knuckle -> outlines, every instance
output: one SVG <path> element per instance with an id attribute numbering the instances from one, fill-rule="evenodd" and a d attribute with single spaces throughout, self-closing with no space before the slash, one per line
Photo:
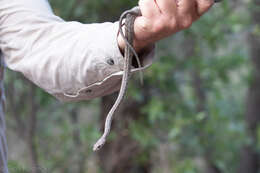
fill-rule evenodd
<path id="1" fill-rule="evenodd" d="M 177 18 L 172 18 L 170 22 L 170 29 L 172 30 L 176 30 L 178 25 L 178 23 L 176 19 Z"/>
<path id="2" fill-rule="evenodd" d="M 198 3 L 198 12 L 200 16 L 204 14 L 206 12 L 213 6 L 214 2 L 214 0 L 199 0 Z"/>
<path id="3" fill-rule="evenodd" d="M 205 2 L 204 0 L 203 7 L 205 10 L 211 7 L 214 3 L 214 1 L 212 0 L 206 0 Z"/>
<path id="4" fill-rule="evenodd" d="M 190 27 L 191 27 L 192 23 L 193 22 L 192 17 L 185 17 L 180 23 L 180 27 L 184 29 L 186 29 Z"/>
<path id="5" fill-rule="evenodd" d="M 142 31 L 146 32 L 150 30 L 151 26 L 151 23 L 147 21 L 145 21 L 139 24 L 141 25 L 138 27 L 140 27 Z"/>
<path id="6" fill-rule="evenodd" d="M 207 3 L 208 1 L 208 5 L 209 7 L 213 5 L 214 4 L 214 0 L 208 0 Z"/>
<path id="7" fill-rule="evenodd" d="M 155 33 L 162 32 L 165 28 L 165 23 L 161 21 L 157 21 L 159 22 L 154 23 L 153 28 L 153 32 Z"/>
<path id="8" fill-rule="evenodd" d="M 170 22 L 168 17 L 162 16 L 161 18 L 157 20 L 154 24 L 154 25 L 153 29 L 154 27 L 154 32 L 163 32 L 164 30 L 168 30 L 169 28 L 169 24 Z"/>
<path id="9" fill-rule="evenodd" d="M 160 21 L 163 22 L 163 27 L 168 30 L 171 29 L 171 21 L 172 19 L 168 16 L 165 17 Z"/>
<path id="10" fill-rule="evenodd" d="M 177 25 L 177 21 L 175 17 L 168 16 L 166 17 L 162 20 L 160 21 L 164 23 L 163 28 L 168 31 L 176 30 Z"/>
<path id="11" fill-rule="evenodd" d="M 156 33 L 162 33 L 162 32 L 166 33 L 170 33 L 177 30 L 178 26 L 178 24 L 176 18 L 166 17 L 162 17 L 162 18 L 157 20 L 157 22 L 155 22 L 153 26 L 155 34 Z"/>

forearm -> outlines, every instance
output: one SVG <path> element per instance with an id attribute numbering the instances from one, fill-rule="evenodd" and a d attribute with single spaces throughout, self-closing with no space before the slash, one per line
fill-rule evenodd
<path id="1" fill-rule="evenodd" d="M 118 23 L 83 24 L 76 22 L 66 22 L 53 14 L 51 10 L 38 9 L 34 6 L 30 6 L 30 3 L 26 4 L 21 4 L 22 1 L 41 2 L 47 2 L 43 0 L 19 0 L 20 3 L 9 3 L 8 1 L 0 7 L 0 29 L 0 48 L 4 55 L 7 66 L 13 70 L 21 72 L 29 79 L 49 93 L 57 97 L 62 100 L 68 101 L 90 99 L 112 93 L 119 89 L 123 66 L 123 57 L 119 49 L 117 40 L 118 28 Z M 146 67 L 151 64 L 153 55 L 153 45 L 147 49 L 146 55 L 142 56 L 142 65 Z M 18 2 L 14 0 L 10 2 Z M 140 69 L 132 69 L 135 71 Z"/>

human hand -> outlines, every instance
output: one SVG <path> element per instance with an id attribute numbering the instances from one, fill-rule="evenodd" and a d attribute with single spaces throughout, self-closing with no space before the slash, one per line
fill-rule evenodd
<path id="1" fill-rule="evenodd" d="M 207 12 L 214 3 L 214 0 L 139 0 L 139 6 L 141 10 L 142 16 L 136 18 L 134 26 L 135 37 L 134 42 L 134 47 L 137 51 L 147 46 L 173 34 L 179 31 L 189 28 L 193 22 L 200 18 L 205 12 Z M 119 35 L 118 42 L 120 47 L 122 51 L 124 47 L 124 41 Z"/>

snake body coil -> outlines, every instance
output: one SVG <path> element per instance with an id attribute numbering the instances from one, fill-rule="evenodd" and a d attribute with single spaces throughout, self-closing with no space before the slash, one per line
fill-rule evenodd
<path id="1" fill-rule="evenodd" d="M 119 25 L 119 31 L 122 36 L 124 40 L 126 45 L 125 48 L 124 69 L 120 91 L 115 103 L 109 112 L 106 119 L 104 132 L 102 136 L 96 143 L 93 148 L 94 152 L 100 149 L 105 143 L 108 135 L 110 131 L 112 122 L 113 116 L 118 109 L 123 99 L 126 94 L 127 87 L 130 76 L 131 70 L 132 60 L 133 56 L 135 56 L 137 60 L 138 66 L 141 67 L 141 64 L 137 54 L 133 47 L 134 33 L 134 24 L 135 18 L 141 14 L 139 7 L 136 7 L 123 13 L 120 18 Z M 124 17 L 125 19 L 125 36 L 122 30 L 123 23 Z"/>
<path id="2" fill-rule="evenodd" d="M 124 70 L 120 91 L 116 101 L 111 109 L 108 114 L 106 119 L 104 132 L 102 136 L 97 142 L 94 146 L 93 149 L 95 151 L 99 150 L 105 143 L 111 128 L 111 125 L 114 113 L 117 111 L 126 93 L 128 82 L 130 77 L 132 61 L 134 55 L 136 59 L 138 64 L 138 67 L 142 67 L 138 56 L 136 52 L 133 47 L 134 33 L 134 22 L 136 17 L 141 15 L 141 12 L 139 6 L 135 7 L 130 10 L 125 11 L 121 16 L 119 22 L 119 31 L 126 44 L 125 49 Z M 122 23 L 125 17 L 125 36 L 122 29 L 123 25 Z M 214 0 L 215 3 L 223 1 L 221 0 Z M 142 80 L 142 74 L 141 76 L 141 82 Z"/>

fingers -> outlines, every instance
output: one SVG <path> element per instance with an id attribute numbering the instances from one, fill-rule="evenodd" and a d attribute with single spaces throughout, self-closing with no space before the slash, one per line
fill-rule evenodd
<path id="1" fill-rule="evenodd" d="M 200 16 L 207 12 L 214 3 L 214 0 L 139 0 L 139 6 L 143 8 L 142 11 L 143 15 L 148 16 L 154 16 L 159 14 L 157 13 L 163 13 L 169 15 L 167 16 L 172 16 L 176 15 L 176 9 L 177 9 L 180 16 L 185 16 L 189 15 L 193 16 L 193 17 L 193 19 L 197 19 Z M 198 16 L 196 17 L 194 17 L 194 16 Z"/>
<path id="2" fill-rule="evenodd" d="M 209 10 L 214 3 L 214 0 L 196 0 L 197 2 L 197 12 L 200 17 L 202 15 Z"/>
<path id="3" fill-rule="evenodd" d="M 193 22 L 195 21 L 202 15 L 209 10 L 212 5 L 214 4 L 214 0 L 178 0 L 177 7 L 178 14 L 179 18 L 180 18 L 179 23 L 182 28 L 186 28 L 190 27 Z"/>
<path id="4" fill-rule="evenodd" d="M 196 0 L 179 0 L 177 5 L 178 5 L 177 9 L 178 19 L 179 19 L 178 22 L 181 29 L 183 29 L 187 28 L 191 26 L 193 21 L 195 21 L 198 17 L 196 6 Z"/>
<path id="5" fill-rule="evenodd" d="M 214 0 L 139 0 L 139 5 L 142 12 L 142 16 L 136 18 L 135 25 L 135 30 L 136 40 L 143 42 L 143 41 L 147 41 L 147 43 L 152 43 L 175 33 L 182 30 L 189 28 L 192 24 L 195 21 L 202 15 L 209 10 L 212 5 L 214 4 Z"/>
<path id="6" fill-rule="evenodd" d="M 153 0 L 139 0 L 139 7 L 141 8 L 142 14 L 143 16 L 152 17 L 153 17 L 159 14 L 160 13 L 160 9 L 157 6 Z"/>
<path id="7" fill-rule="evenodd" d="M 195 12 L 195 8 L 196 4 L 195 0 L 178 0 L 178 12 L 180 16 L 185 16 L 189 14 L 191 14 Z"/>
<path id="8" fill-rule="evenodd" d="M 176 12 L 177 4 L 177 0 L 154 0 L 157 4 L 160 9 L 161 12 L 164 13 L 168 14 L 169 15 L 174 15 L 175 10 Z"/>

